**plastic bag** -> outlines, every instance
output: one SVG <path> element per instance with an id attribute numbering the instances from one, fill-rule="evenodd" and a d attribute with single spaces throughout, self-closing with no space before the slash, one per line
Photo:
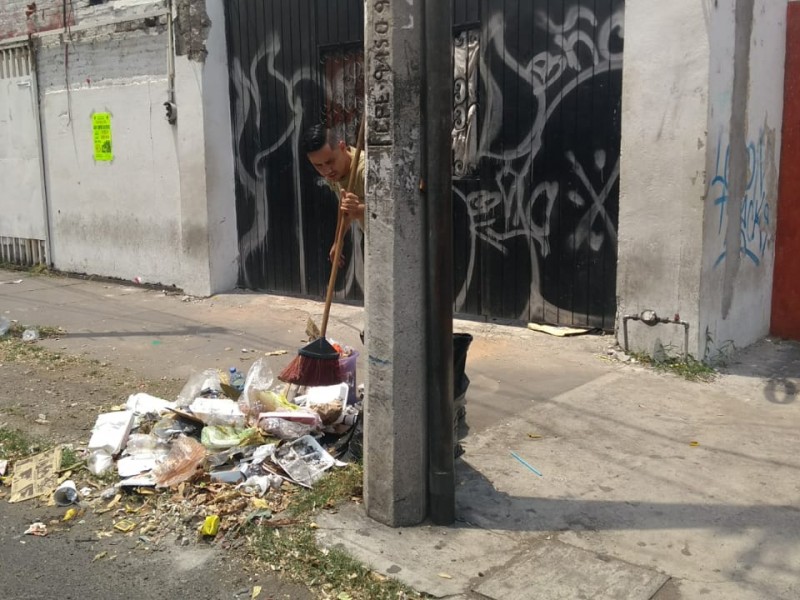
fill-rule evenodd
<path id="1" fill-rule="evenodd" d="M 315 428 L 305 423 L 283 419 L 276 417 L 263 417 L 258 420 L 258 425 L 261 430 L 268 435 L 271 435 L 283 440 L 293 440 L 313 432 Z"/>
<path id="2" fill-rule="evenodd" d="M 251 439 L 259 434 L 256 428 L 242 429 L 230 426 L 208 426 L 203 428 L 201 435 L 201 443 L 210 450 L 222 450 L 245 444 Z"/>
<path id="3" fill-rule="evenodd" d="M 271 475 L 256 476 L 248 477 L 246 481 L 237 485 L 235 489 L 241 489 L 246 493 L 262 496 L 270 489 L 279 489 L 283 483 L 283 479 L 279 475 L 269 474 Z"/>
<path id="4" fill-rule="evenodd" d="M 275 378 L 264 357 L 257 359 L 251 366 L 246 377 L 244 388 L 238 400 L 239 408 L 246 416 L 247 420 L 251 423 L 256 421 L 261 413 L 283 410 L 288 411 L 298 408 L 291 403 L 279 392 L 273 388 Z"/>
<path id="5" fill-rule="evenodd" d="M 177 408 L 187 408 L 197 397 L 218 398 L 223 396 L 221 376 L 223 374 L 217 369 L 208 369 L 201 372 L 192 374 L 189 378 L 179 394 L 176 402 Z"/>
<path id="6" fill-rule="evenodd" d="M 97 449 L 89 457 L 87 461 L 87 467 L 90 472 L 95 475 L 102 475 L 110 469 L 113 463 L 113 458 L 109 453 L 102 449 Z"/>
<path id="7" fill-rule="evenodd" d="M 162 441 L 168 441 L 173 437 L 179 434 L 183 434 L 192 436 L 196 436 L 199 432 L 201 425 L 176 416 L 165 416 L 158 421 L 152 428 L 152 434 Z"/>
<path id="8" fill-rule="evenodd" d="M 243 427 L 245 424 L 245 416 L 240 410 L 238 405 L 235 401 L 221 398 L 211 398 L 199 397 L 194 400 L 189 408 L 192 414 L 203 421 L 207 425 L 223 425 Z"/>
<path id="9" fill-rule="evenodd" d="M 198 442 L 192 438 L 181 436 L 173 442 L 170 452 L 164 461 L 155 467 L 152 472 L 158 486 L 169 487 L 176 485 L 193 477 L 199 466 L 203 463 L 207 450 Z"/>

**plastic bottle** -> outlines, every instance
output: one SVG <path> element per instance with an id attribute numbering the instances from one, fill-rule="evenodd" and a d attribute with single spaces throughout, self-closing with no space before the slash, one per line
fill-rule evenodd
<path id="1" fill-rule="evenodd" d="M 245 376 L 235 367 L 229 367 L 230 376 L 229 380 L 230 382 L 230 386 L 240 392 L 243 391 L 245 383 Z"/>

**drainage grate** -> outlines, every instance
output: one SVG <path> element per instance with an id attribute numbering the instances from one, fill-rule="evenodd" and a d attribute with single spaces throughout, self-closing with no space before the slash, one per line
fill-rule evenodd
<path id="1" fill-rule="evenodd" d="M 45 240 L 5 237 L 0 236 L 0 263 L 11 264 L 22 266 L 34 266 L 40 264 L 46 264 Z"/>

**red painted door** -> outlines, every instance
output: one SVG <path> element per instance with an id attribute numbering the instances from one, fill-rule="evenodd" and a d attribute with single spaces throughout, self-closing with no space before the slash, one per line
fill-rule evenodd
<path id="1" fill-rule="evenodd" d="M 777 219 L 776 250 L 771 319 L 771 333 L 776 336 L 800 341 L 800 1 L 791 1 L 787 9 L 787 42 L 781 160 Z"/>

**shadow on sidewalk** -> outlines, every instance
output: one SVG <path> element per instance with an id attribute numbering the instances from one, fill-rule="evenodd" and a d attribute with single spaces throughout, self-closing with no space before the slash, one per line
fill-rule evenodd
<path id="1" fill-rule="evenodd" d="M 164 330 L 130 331 L 77 332 L 70 332 L 59 335 L 63 339 L 121 338 L 132 337 L 150 337 L 154 338 L 165 337 L 175 337 L 198 336 L 217 334 L 224 334 L 231 333 L 232 330 L 221 327 L 176 327 Z"/>
<path id="2" fill-rule="evenodd" d="M 712 529 L 722 532 L 741 532 L 743 528 L 755 528 L 781 532 L 800 531 L 800 508 L 791 505 L 660 502 L 653 502 L 512 496 L 496 489 L 490 480 L 463 461 L 459 461 L 457 468 L 458 483 L 456 500 L 458 521 L 471 526 L 495 530 L 527 532 L 640 530 L 673 529 Z"/>

